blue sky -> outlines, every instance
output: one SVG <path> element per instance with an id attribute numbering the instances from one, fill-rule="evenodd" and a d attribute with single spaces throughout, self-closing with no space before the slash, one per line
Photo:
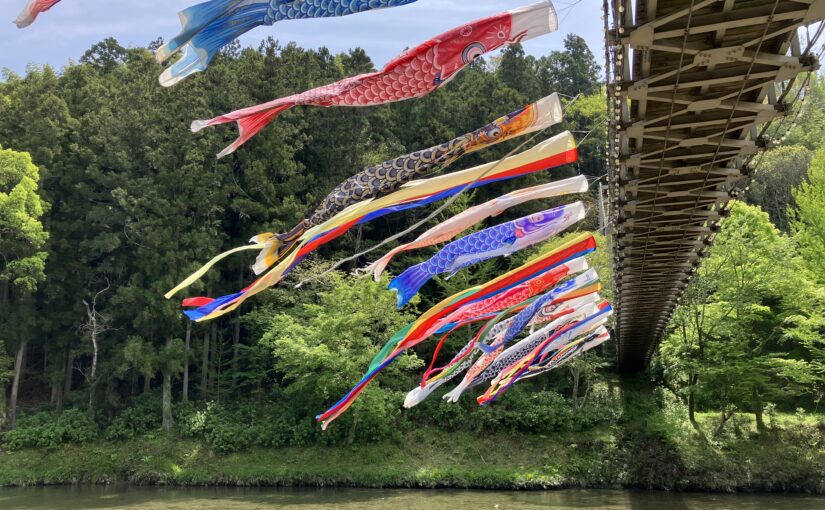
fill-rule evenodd
<path id="1" fill-rule="evenodd" d="M 2 14 L 9 22 L 0 24 L 0 66 L 22 74 L 28 64 L 51 64 L 59 69 L 71 60 L 76 60 L 94 43 L 112 35 L 126 46 L 143 46 L 157 37 L 168 38 L 177 33 L 179 26 L 176 12 L 199 1 L 197 0 L 64 0 L 48 12 L 42 14 L 32 26 L 22 30 L 16 28 L 11 22 L 25 4 L 25 0 L 0 0 Z M 241 38 L 243 46 L 256 46 L 261 39 L 272 35 L 283 43 L 295 40 L 300 46 L 312 48 L 325 46 L 336 52 L 359 46 L 365 48 L 378 67 L 407 47 L 414 45 L 464 22 L 531 3 L 534 0 L 421 0 L 411 5 L 340 18 L 283 22 L 270 27 L 260 27 Z M 571 6 L 575 0 L 557 0 L 556 5 L 561 23 L 559 32 L 526 43 L 525 48 L 530 54 L 540 55 L 562 47 L 563 35 L 572 32 L 584 37 L 600 62 L 603 52 L 601 10 L 601 0 L 583 0 Z"/>

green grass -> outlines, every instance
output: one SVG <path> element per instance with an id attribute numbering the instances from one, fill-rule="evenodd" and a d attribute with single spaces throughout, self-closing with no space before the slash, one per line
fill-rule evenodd
<path id="1" fill-rule="evenodd" d="M 0 485 L 132 482 L 136 484 L 264 486 L 442 487 L 520 489 L 579 487 L 630 487 L 687 490 L 733 491 L 784 491 L 825 493 L 825 453 L 822 432 L 812 422 L 761 436 L 741 430 L 721 438 L 704 441 L 681 421 L 675 423 L 664 413 L 649 419 L 583 432 L 548 436 L 499 434 L 479 437 L 466 433 L 445 433 L 434 429 L 418 430 L 406 436 L 401 442 L 331 447 L 319 446 L 272 449 L 254 449 L 227 455 L 217 454 L 199 442 L 175 438 L 149 437 L 121 443 L 96 443 L 86 446 L 65 446 L 52 450 L 29 450 L 0 453 Z M 700 416 L 710 429 L 713 415 Z M 781 419 L 796 420 L 792 414 Z"/>

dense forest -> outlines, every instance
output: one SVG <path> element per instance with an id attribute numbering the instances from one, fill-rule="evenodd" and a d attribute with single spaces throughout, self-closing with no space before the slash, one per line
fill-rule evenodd
<path id="1" fill-rule="evenodd" d="M 217 161 L 213 155 L 236 135 L 228 127 L 192 135 L 188 122 L 375 69 L 363 49 L 340 54 L 265 41 L 257 50 L 233 46 L 222 52 L 208 71 L 168 91 L 156 83 L 160 69 L 149 48 L 125 48 L 108 38 L 62 69 L 31 66 L 23 77 L 6 71 L 0 87 L 0 379 L 1 449 L 9 453 L 92 445 L 114 445 L 162 439 L 161 451 L 176 452 L 180 445 L 202 444 L 219 456 L 256 449 L 343 447 L 431 443 L 419 433 L 428 430 L 446 442 L 462 444 L 478 434 L 521 435 L 539 449 L 548 448 L 549 435 L 590 444 L 592 456 L 612 442 L 605 437 L 619 429 L 624 478 L 609 470 L 606 456 L 595 470 L 568 461 L 564 473 L 588 484 L 679 478 L 678 469 L 702 471 L 704 460 L 680 458 L 678 445 L 730 453 L 759 438 L 798 454 L 806 443 L 817 452 L 825 438 L 825 283 L 825 82 L 814 76 L 801 114 L 762 159 L 744 201 L 736 203 L 698 277 L 678 311 L 650 371 L 636 379 L 623 380 L 614 373 L 615 345 L 606 345 L 553 374 L 518 386 L 497 404 L 481 410 L 472 398 L 450 405 L 436 396 L 410 411 L 400 407 L 433 349 L 426 344 L 394 364 L 331 429 L 322 433 L 312 417 L 347 392 L 391 334 L 443 297 L 491 278 L 551 248 L 559 239 L 504 260 L 491 261 L 429 284 L 412 305 L 399 312 L 386 284 L 348 275 L 369 257 L 328 273 L 331 263 L 376 243 L 425 217 L 431 210 L 388 216 L 356 230 L 313 255 L 282 285 L 259 296 L 230 317 L 207 323 L 190 323 L 181 315 L 180 302 L 163 300 L 163 294 L 213 256 L 262 232 L 286 232 L 342 180 L 370 165 L 453 138 L 555 91 L 566 99 L 566 122 L 554 130 L 571 130 L 581 142 L 579 163 L 464 194 L 440 219 L 508 191 L 581 173 L 595 182 L 604 177 L 605 101 L 598 61 L 579 36 L 568 35 L 563 49 L 537 59 L 514 45 L 490 60 L 478 60 L 450 85 L 423 99 L 364 109 L 294 109 L 234 155 Z M 249 259 L 240 254 L 211 272 L 195 293 L 222 296 L 250 282 Z M 825 464 L 821 456 L 802 455 L 796 489 L 824 491 L 823 481 L 808 483 Z M 501 157 L 516 146 L 517 140 L 462 159 L 464 168 Z M 609 239 L 601 237 L 594 263 L 609 288 Z M 565 202 L 561 199 L 522 206 L 506 213 L 508 219 Z M 595 193 L 584 198 L 592 210 L 581 230 L 600 228 Z M 390 268 L 396 273 L 433 251 L 400 255 Z M 12 469 L 6 476 L 0 457 L 0 483 L 37 480 Z M 657 459 L 674 472 L 657 472 Z M 538 471 L 552 471 L 546 458 Z M 655 448 L 649 459 L 638 452 Z"/>

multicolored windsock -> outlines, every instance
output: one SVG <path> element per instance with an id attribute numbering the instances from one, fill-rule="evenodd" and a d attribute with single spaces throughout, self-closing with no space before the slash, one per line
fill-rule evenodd
<path id="1" fill-rule="evenodd" d="M 452 80 L 459 72 L 480 56 L 513 43 L 518 43 L 556 30 L 558 25 L 555 9 L 549 0 L 485 18 L 454 29 L 406 51 L 390 62 L 381 71 L 348 78 L 332 84 L 219 116 L 209 120 L 193 121 L 191 128 L 194 133 L 209 126 L 233 122 L 238 124 L 239 138 L 217 156 L 219 157 L 232 153 L 282 113 L 296 106 L 317 106 L 321 107 L 342 106 L 352 107 L 380 105 L 425 96 Z"/>
<path id="2" fill-rule="evenodd" d="M 576 275 L 590 269 L 589 265 L 585 257 L 581 257 L 558 266 L 530 280 L 496 295 L 488 299 L 468 305 L 452 313 L 440 321 L 437 334 L 443 334 L 458 327 L 467 322 L 488 316 L 518 305 L 550 289 L 565 278 Z"/>
<path id="3" fill-rule="evenodd" d="M 21 29 L 27 27 L 33 23 L 39 14 L 48 10 L 62 0 L 29 0 L 26 6 L 20 13 L 15 21 L 16 26 Z"/>
<path id="4" fill-rule="evenodd" d="M 470 154 L 520 136 L 537 132 L 559 123 L 563 120 L 563 109 L 557 94 L 553 94 L 502 117 L 476 130 L 439 145 L 398 157 L 363 170 L 337 186 L 311 215 L 285 234 L 264 234 L 275 250 L 266 257 L 267 268 L 292 248 L 306 230 L 322 224 L 349 207 L 363 201 L 383 196 L 396 191 L 408 182 L 429 176 L 453 163 L 466 154 Z"/>
<path id="5" fill-rule="evenodd" d="M 600 305 L 599 311 L 578 322 L 571 324 L 547 339 L 537 346 L 528 354 L 502 371 L 493 381 L 490 388 L 481 396 L 477 400 L 480 405 L 487 405 L 497 398 L 528 373 L 531 367 L 537 366 L 541 367 L 553 351 L 551 344 L 559 345 L 561 343 L 571 342 L 580 337 L 604 325 L 613 312 L 612 307 L 605 302 Z"/>
<path id="6" fill-rule="evenodd" d="M 560 367 L 578 356 L 580 356 L 610 340 L 611 336 L 606 327 L 602 326 L 593 332 L 588 334 L 558 350 L 556 354 L 546 360 L 543 364 L 531 367 L 526 374 L 521 377 L 521 380 L 532 378 L 556 369 Z"/>
<path id="7" fill-rule="evenodd" d="M 375 281 L 379 281 L 380 277 L 394 256 L 405 251 L 431 246 L 452 240 L 457 235 L 475 225 L 491 217 L 497 216 L 510 208 L 532 201 L 576 193 L 585 193 L 589 188 L 587 178 L 581 175 L 572 178 L 515 191 L 480 205 L 472 207 L 423 233 L 416 240 L 393 249 L 366 269 L 374 275 Z"/>
<path id="8" fill-rule="evenodd" d="M 571 227 L 585 218 L 586 212 L 583 202 L 575 203 L 536 213 L 468 235 L 449 244 L 428 260 L 411 267 L 391 281 L 388 288 L 397 292 L 399 309 L 407 304 L 418 292 L 421 287 L 434 276 L 447 273 L 452 276 L 464 268 L 495 257 L 505 257 L 544 241 Z"/>
<path id="9" fill-rule="evenodd" d="M 259 26 L 271 25 L 279 21 L 315 18 L 339 17 L 377 9 L 401 6 L 412 3 L 417 0 L 212 0 L 186 8 L 179 13 L 182 31 L 157 50 L 156 57 L 159 62 L 165 61 L 182 49 L 182 57 L 160 76 L 159 80 L 162 86 L 172 86 L 192 74 L 205 70 L 219 50 L 245 33 Z"/>
<path id="10" fill-rule="evenodd" d="M 458 402 L 463 393 L 470 389 L 494 378 L 503 369 L 495 367 L 502 364 L 506 367 L 522 358 L 527 352 L 517 357 L 517 353 L 521 353 L 530 345 L 534 346 L 539 344 L 572 323 L 577 322 L 598 311 L 595 304 L 599 293 L 592 293 L 587 296 L 554 306 L 544 306 L 550 310 L 542 316 L 542 321 L 549 324 L 508 349 L 501 348 L 493 352 L 482 354 L 476 362 L 468 370 L 463 379 L 455 389 L 444 395 L 443 399 L 450 402 Z M 493 342 L 502 339 L 504 332 L 502 331 L 499 335 L 493 336 Z"/>
<path id="11" fill-rule="evenodd" d="M 411 182 L 392 194 L 351 206 L 324 223 L 308 230 L 297 240 L 292 251 L 264 276 L 241 292 L 217 299 L 205 298 L 196 298 L 184 301 L 184 305 L 198 308 L 185 312 L 192 320 L 200 321 L 207 320 L 229 313 L 250 297 L 280 282 L 287 274 L 313 251 L 339 237 L 354 227 L 391 213 L 417 208 L 452 196 L 466 190 L 575 162 L 578 156 L 574 139 L 568 131 L 549 139 L 524 152 L 501 161 L 428 179 Z M 198 280 L 220 261 L 232 254 L 243 251 L 260 251 L 255 268 L 258 273 L 265 271 L 272 263 L 277 262 L 280 243 L 273 239 L 270 233 L 253 238 L 254 245 L 234 249 L 216 257 L 165 296 L 169 298 Z"/>
<path id="12" fill-rule="evenodd" d="M 554 250 L 485 284 L 472 288 L 446 299 L 426 312 L 413 324 L 395 336 L 382 351 L 381 358 L 373 360 L 372 368 L 352 390 L 334 406 L 317 418 L 324 428 L 349 408 L 370 382 L 402 353 L 429 338 L 438 328 L 436 324 L 442 318 L 467 304 L 483 300 L 531 279 L 557 266 L 585 255 L 596 249 L 596 241 L 592 234 L 585 234 L 576 237 Z"/>
<path id="13" fill-rule="evenodd" d="M 518 336 L 527 326 L 547 320 L 546 313 L 554 314 L 556 310 L 552 305 L 558 305 L 563 303 L 600 290 L 599 277 L 594 269 L 590 269 L 583 273 L 566 281 L 540 296 L 536 296 L 506 310 L 485 325 L 471 342 L 472 346 L 488 355 L 501 352 L 503 347 Z M 430 369 L 423 376 L 421 386 L 423 387 L 439 376 L 428 379 L 433 373 L 449 371 L 455 363 L 462 360 L 454 359 L 450 364 L 438 369 Z M 517 314 L 506 321 L 507 325 L 506 329 L 493 334 L 493 329 L 499 328 L 501 319 L 512 313 Z M 440 350 L 441 343 L 434 354 L 434 361 Z M 551 306 L 548 312 L 547 306 Z"/>
<path id="14" fill-rule="evenodd" d="M 516 317 L 511 318 L 494 325 L 487 333 L 483 330 L 457 354 L 438 375 L 426 380 L 407 394 L 404 404 L 406 408 L 413 407 L 425 399 L 434 391 L 459 375 L 466 372 L 463 381 L 457 389 L 444 396 L 444 400 L 450 400 L 450 396 L 455 396 L 455 402 L 465 389 L 477 385 L 482 381 L 492 379 L 494 375 L 483 378 L 487 372 L 486 367 L 499 359 L 499 351 L 492 354 L 486 354 L 476 347 L 483 336 L 494 341 L 500 341 Z M 577 312 L 584 306 L 595 301 L 599 292 L 592 292 L 586 296 L 570 299 L 578 292 L 572 292 L 561 296 L 552 302 L 545 305 L 534 317 L 528 326 L 533 327 L 550 322 L 558 321 L 563 318 L 570 317 L 573 321 Z M 600 286 L 591 286 L 587 290 L 597 290 Z M 547 326 L 540 331 L 549 331 Z M 483 374 L 479 375 L 483 369 Z"/>

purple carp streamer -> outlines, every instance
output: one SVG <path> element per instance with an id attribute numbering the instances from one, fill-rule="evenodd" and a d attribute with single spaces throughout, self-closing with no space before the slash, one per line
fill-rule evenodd
<path id="1" fill-rule="evenodd" d="M 589 188 L 587 178 L 581 175 L 572 178 L 533 187 L 516 191 L 471 208 L 439 224 L 422 234 L 415 240 L 394 249 L 368 267 L 367 271 L 373 274 L 375 281 L 379 281 L 387 266 L 394 256 L 400 253 L 411 250 L 430 246 L 451 240 L 457 235 L 475 225 L 489 218 L 494 217 L 511 208 L 530 201 L 543 199 L 576 193 L 585 193 Z"/>
<path id="2" fill-rule="evenodd" d="M 208 126 L 236 122 L 239 129 L 239 138 L 220 153 L 219 157 L 232 153 L 282 113 L 297 106 L 331 107 L 335 106 L 360 107 L 381 105 L 425 96 L 443 86 L 476 59 L 487 53 L 514 43 L 519 43 L 554 31 L 558 28 L 556 12 L 551 1 L 542 2 L 478 20 L 449 31 L 406 51 L 387 64 L 382 71 L 352 77 L 307 91 L 236 111 L 207 120 L 193 121 L 191 128 L 194 133 Z"/>
<path id="3" fill-rule="evenodd" d="M 182 52 L 182 58 L 163 72 L 159 79 L 161 85 L 168 87 L 174 85 L 192 74 L 204 71 L 220 49 L 245 33 L 259 26 L 271 25 L 280 21 L 316 18 L 339 17 L 379 9 L 397 7 L 413 3 L 417 0 L 211 0 L 185 9 L 179 13 L 182 31 L 157 50 L 156 57 L 159 62 L 165 61 L 178 52 Z"/>
<path id="4" fill-rule="evenodd" d="M 452 276 L 465 267 L 496 257 L 507 256 L 546 240 L 574 225 L 585 217 L 585 208 L 582 202 L 572 204 L 544 211 L 474 233 L 449 244 L 429 260 L 408 269 L 390 283 L 389 288 L 397 292 L 399 308 L 407 304 L 423 285 L 435 275 L 448 273 Z"/>
<path id="5" fill-rule="evenodd" d="M 393 193 L 409 182 L 428 176 L 456 161 L 464 155 L 471 154 L 519 136 L 531 134 L 560 123 L 563 119 L 562 105 L 557 94 L 553 94 L 506 115 L 476 130 L 439 145 L 404 155 L 368 168 L 353 176 L 337 186 L 323 201 L 310 217 L 301 221 L 289 232 L 282 234 L 268 233 L 252 241 L 263 240 L 270 243 L 270 249 L 263 253 L 254 269 L 258 274 L 276 262 L 309 229 L 322 224 L 349 207 L 360 202 Z"/>

